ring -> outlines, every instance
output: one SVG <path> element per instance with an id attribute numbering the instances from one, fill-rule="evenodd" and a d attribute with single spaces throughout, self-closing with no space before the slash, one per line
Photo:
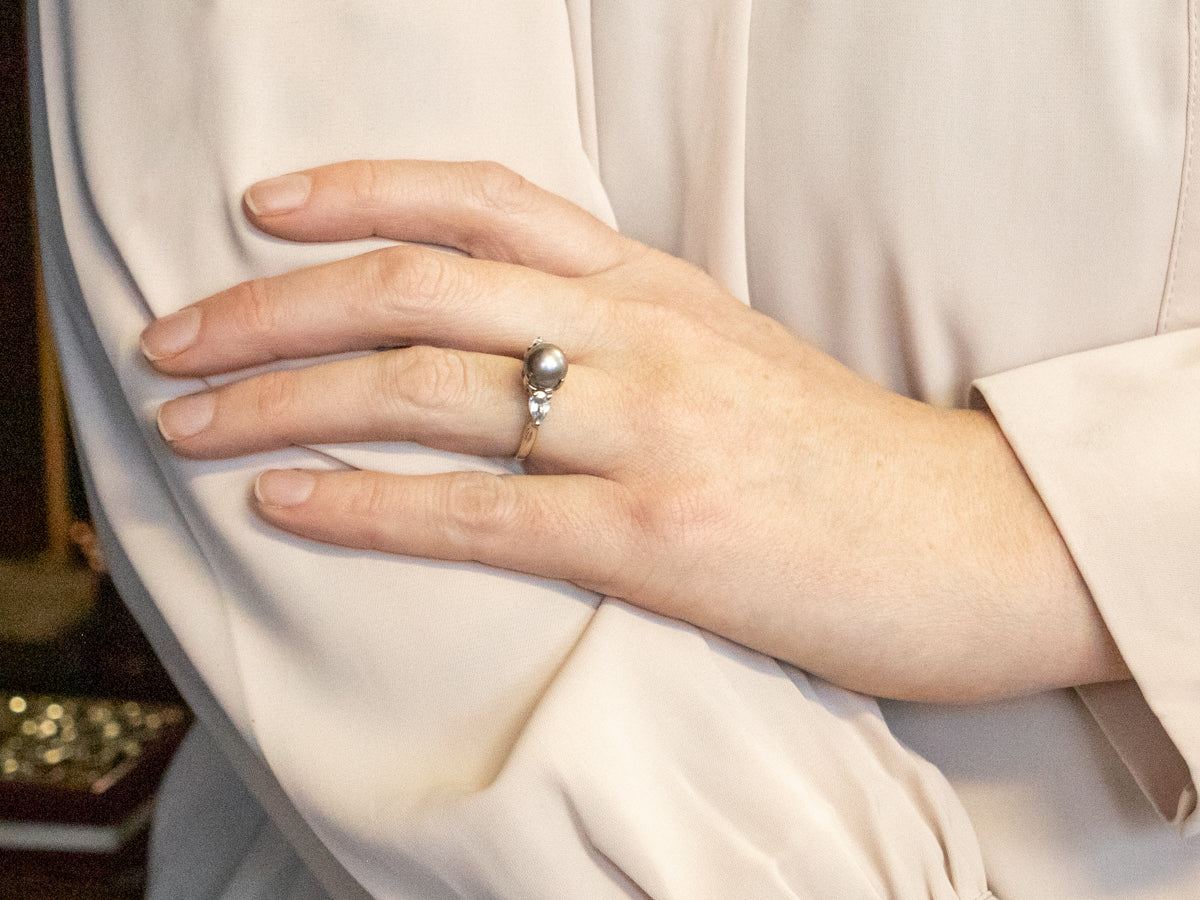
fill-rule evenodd
<path id="1" fill-rule="evenodd" d="M 529 418 L 524 427 L 519 446 L 514 456 L 515 460 L 522 461 L 531 453 L 536 442 L 539 427 L 549 414 L 551 396 L 560 387 L 566 376 L 568 367 L 565 356 L 558 346 L 545 342 L 539 336 L 526 350 L 523 357 L 522 382 L 529 394 L 528 403 Z"/>

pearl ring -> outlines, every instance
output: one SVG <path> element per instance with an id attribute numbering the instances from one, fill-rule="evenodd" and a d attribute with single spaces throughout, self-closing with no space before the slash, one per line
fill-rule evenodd
<path id="1" fill-rule="evenodd" d="M 553 394 L 561 385 L 567 374 L 568 366 L 564 353 L 558 346 L 545 342 L 539 336 L 526 350 L 523 357 L 522 381 L 529 394 L 528 403 L 529 419 L 526 423 L 514 459 L 522 461 L 531 453 L 536 442 L 539 427 L 550 412 L 550 400 Z"/>

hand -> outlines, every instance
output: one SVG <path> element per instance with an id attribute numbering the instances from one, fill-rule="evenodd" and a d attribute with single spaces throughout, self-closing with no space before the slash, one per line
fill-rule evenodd
<path id="1" fill-rule="evenodd" d="M 407 244 L 236 286 L 159 321 L 145 331 L 142 347 L 157 369 L 174 376 L 224 373 L 276 360 L 392 346 L 401 348 L 253 378 L 163 405 L 159 427 L 179 455 L 219 459 L 297 444 L 397 439 L 485 456 L 512 457 L 528 418 L 520 357 L 539 335 L 563 348 L 571 368 L 520 477 L 472 473 L 403 477 L 370 472 L 266 472 L 256 481 L 257 512 L 280 528 L 317 540 L 408 555 L 474 561 L 568 581 L 716 632 L 855 690 L 908 699 L 966 700 L 1126 676 L 1126 671 L 1051 520 L 995 423 L 986 412 L 939 409 L 884 391 L 753 312 L 692 266 L 624 238 L 573 205 L 492 164 L 352 162 L 316 169 L 257 185 L 246 194 L 246 214 L 263 232 L 297 241 L 334 241 L 373 235 L 458 248 L 463 255 Z"/>

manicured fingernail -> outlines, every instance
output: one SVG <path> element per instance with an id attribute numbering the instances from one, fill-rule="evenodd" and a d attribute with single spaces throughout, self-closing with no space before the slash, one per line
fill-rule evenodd
<path id="1" fill-rule="evenodd" d="M 165 440 L 173 442 L 193 436 L 203 430 L 211 421 L 215 407 L 215 399 L 211 393 L 206 392 L 186 396 L 167 402 L 160 407 L 157 417 L 158 429 Z"/>
<path id="2" fill-rule="evenodd" d="M 315 487 L 316 479 L 311 473 L 303 470 L 271 470 L 261 473 L 257 478 L 254 485 L 254 493 L 260 504 L 275 507 L 291 507 L 302 503 L 310 497 Z"/>
<path id="3" fill-rule="evenodd" d="M 198 307 L 192 306 L 158 319 L 144 330 L 140 339 L 140 345 L 143 353 L 151 362 L 176 355 L 184 351 L 195 341 L 200 327 L 201 313 Z"/>
<path id="4" fill-rule="evenodd" d="M 245 204 L 256 216 L 266 216 L 277 215 L 293 211 L 305 203 L 311 191 L 312 183 L 310 176 L 302 173 L 292 173 L 259 182 L 251 186 L 244 195 Z"/>

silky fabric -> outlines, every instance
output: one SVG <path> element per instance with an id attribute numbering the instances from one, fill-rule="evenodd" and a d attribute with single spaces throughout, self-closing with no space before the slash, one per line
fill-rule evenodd
<path id="1" fill-rule="evenodd" d="M 151 896 L 172 897 L 928 897 L 1101 897 L 1200 897 L 1200 853 L 1191 839 L 1200 748 L 1196 537 L 1200 535 L 1200 247 L 1190 189 L 1195 22 L 1183 1 L 1048 8 L 1029 2 L 975 9 L 933 3 L 625 2 L 491 4 L 362 2 L 318 5 L 41 1 L 35 13 L 35 144 L 46 281 L 87 480 L 119 586 L 201 720 L 168 778 L 153 848 Z M 513 465 L 388 444 L 297 449 L 222 463 L 177 460 L 156 435 L 156 407 L 202 384 L 157 376 L 141 358 L 136 337 L 150 320 L 244 279 L 361 252 L 381 241 L 299 246 L 261 236 L 243 221 L 240 192 L 260 177 L 353 157 L 499 160 L 647 242 L 698 263 L 744 299 L 887 387 L 934 403 L 990 406 L 1061 529 L 1137 681 L 1073 694 L 1065 691 L 964 710 L 873 702 L 707 634 L 562 585 L 510 573 L 317 546 L 263 526 L 245 500 L 253 474 L 268 466 L 359 466 L 401 473 Z"/>

